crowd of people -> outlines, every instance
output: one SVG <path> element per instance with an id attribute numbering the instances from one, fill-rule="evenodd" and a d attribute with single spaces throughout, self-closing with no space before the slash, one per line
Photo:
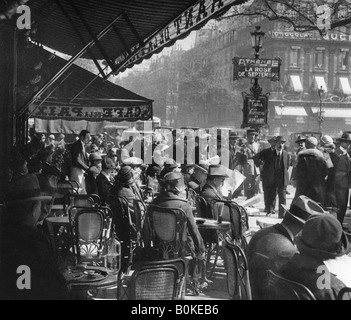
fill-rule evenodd
<path id="1" fill-rule="evenodd" d="M 8 194 L 4 195 L 5 210 L 9 213 L 2 222 L 2 227 L 21 223 L 22 227 L 29 230 L 30 237 L 41 243 L 46 242 L 32 229 L 46 218 L 43 202 L 38 213 L 38 201 L 54 195 L 58 183 L 69 180 L 77 182 L 80 194 L 98 194 L 102 204 L 112 209 L 116 235 L 123 243 L 126 229 L 122 227 L 125 221 L 118 207 L 118 199 L 124 199 L 128 204 L 133 224 L 136 219 L 134 212 L 136 202 L 142 212 L 146 212 L 148 198 L 158 206 L 183 208 L 187 219 L 187 253 L 194 261 L 190 275 L 198 295 L 196 286 L 200 280 L 207 281 L 204 264 L 206 247 L 210 241 L 206 235 L 199 232 L 192 211 L 193 195 L 202 196 L 210 207 L 213 200 L 234 200 L 240 195 L 249 199 L 261 192 L 261 180 L 266 214 L 270 216 L 275 213 L 277 194 L 279 203 L 278 216 L 283 219 L 281 224 L 257 232 L 249 243 L 248 257 L 255 298 L 265 298 L 264 270 L 273 269 L 293 279 L 292 271 L 299 262 L 302 269 L 304 256 L 311 253 L 306 247 L 327 252 L 323 257 L 334 257 L 348 252 L 348 244 L 343 232 L 342 225 L 348 205 L 351 182 L 350 153 L 351 133 L 346 132 L 335 141 L 325 134 L 319 141 L 314 137 L 298 136 L 296 153 L 288 152 L 285 147 L 286 140 L 281 136 L 267 137 L 268 145 L 261 144 L 257 131 L 249 129 L 244 139 L 231 132 L 227 138 L 220 134 L 212 135 L 207 133 L 197 136 L 191 131 L 179 133 L 174 130 L 167 135 L 154 134 L 150 135 L 134 134 L 124 139 L 119 135 L 112 137 L 105 133 L 93 135 L 87 130 L 81 131 L 74 141 L 67 143 L 62 133 L 57 138 L 52 134 L 47 137 L 31 132 L 30 143 L 21 149 L 14 148 L 10 160 L 10 171 L 8 177 Z M 223 194 L 222 189 L 229 170 L 238 170 L 246 179 L 233 193 Z M 286 206 L 287 187 L 290 183 L 297 188 L 290 210 Z M 298 280 L 307 283 L 308 274 L 316 270 L 307 268 Z M 23 204 L 17 215 L 13 201 Z M 329 239 L 324 233 L 331 232 L 330 243 L 320 238 Z M 320 298 L 336 298 L 329 292 Z M 27 188 L 34 185 L 35 195 Z M 39 264 L 33 262 L 34 268 L 41 270 Z M 322 258 L 313 256 L 320 263 L 324 264 Z M 297 234 L 302 234 L 300 242 L 296 240 Z M 52 266 L 46 270 L 49 278 Z M 289 167 L 293 167 L 291 177 L 289 173 Z M 61 281 L 54 271 L 56 281 Z M 2 253 L 9 250 L 2 246 Z M 333 211 L 335 216 L 325 214 Z M 29 193 L 27 198 L 20 197 Z M 31 252 L 27 247 L 27 255 Z M 22 232 L 21 237 L 28 233 Z M 64 290 L 56 292 L 62 294 Z"/>

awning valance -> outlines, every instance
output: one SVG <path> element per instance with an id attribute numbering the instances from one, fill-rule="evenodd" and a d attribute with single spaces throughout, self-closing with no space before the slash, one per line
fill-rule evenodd
<path id="1" fill-rule="evenodd" d="M 290 75 L 290 79 L 295 92 L 302 92 L 303 90 L 303 89 L 300 77 L 299 75 Z"/>
<path id="2" fill-rule="evenodd" d="M 285 106 L 282 108 L 279 106 L 275 106 L 275 109 L 276 115 L 283 116 L 296 116 L 294 117 L 301 116 L 308 116 L 304 107 L 294 106 Z"/>
<path id="3" fill-rule="evenodd" d="M 351 94 L 351 89 L 349 81 L 350 80 L 346 77 L 341 77 L 339 78 L 340 80 L 340 85 L 342 90 L 344 94 L 349 95 Z"/>
<path id="4" fill-rule="evenodd" d="M 347 108 L 332 108 L 322 107 L 322 113 L 325 118 L 343 118 L 343 119 L 347 118 L 351 118 L 351 109 Z M 314 114 L 318 114 L 319 112 L 319 108 L 312 108 L 312 110 Z"/>

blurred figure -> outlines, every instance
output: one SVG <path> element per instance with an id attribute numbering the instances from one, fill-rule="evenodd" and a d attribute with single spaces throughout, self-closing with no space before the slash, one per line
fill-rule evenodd
<path id="1" fill-rule="evenodd" d="M 116 171 L 116 166 L 112 159 L 108 158 L 105 158 L 102 162 L 102 170 L 96 179 L 97 188 L 99 197 L 100 197 L 102 206 L 107 204 L 107 199 L 108 199 L 110 195 L 110 191 L 113 185 L 114 181 L 114 177 L 113 175 Z"/>

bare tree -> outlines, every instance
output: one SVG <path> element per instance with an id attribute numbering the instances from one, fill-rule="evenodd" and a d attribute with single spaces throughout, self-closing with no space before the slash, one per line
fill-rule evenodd
<path id="1" fill-rule="evenodd" d="M 351 23 L 351 0 L 317 0 L 313 1 L 309 0 L 254 0 L 240 6 L 235 6 L 229 11 L 217 20 L 229 19 L 238 16 L 243 16 L 260 17 L 272 21 L 276 20 L 288 22 L 294 31 L 301 32 L 316 30 L 322 35 L 328 31 L 342 26 L 346 26 Z"/>

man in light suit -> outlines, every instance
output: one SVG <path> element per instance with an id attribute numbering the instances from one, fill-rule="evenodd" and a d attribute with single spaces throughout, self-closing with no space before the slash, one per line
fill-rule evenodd
<path id="1" fill-rule="evenodd" d="M 86 189 L 85 178 L 84 174 L 89 168 L 89 163 L 87 153 L 85 149 L 86 144 L 88 144 L 90 140 L 90 132 L 86 130 L 82 130 L 79 135 L 79 139 L 73 143 L 71 150 L 71 155 L 72 163 L 70 175 L 70 179 L 76 181 L 79 185 L 79 194 L 87 194 Z"/>

